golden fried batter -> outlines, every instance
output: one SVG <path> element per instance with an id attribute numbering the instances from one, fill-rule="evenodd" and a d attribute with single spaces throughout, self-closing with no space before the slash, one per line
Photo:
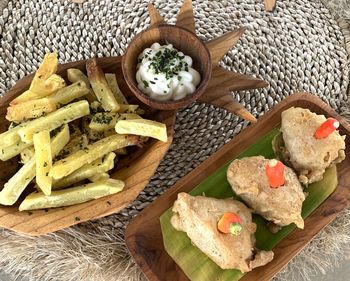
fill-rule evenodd
<path id="1" fill-rule="evenodd" d="M 319 128 L 320 125 L 326 121 L 326 117 L 322 115 L 318 115 L 307 109 L 299 108 L 290 108 L 282 113 L 282 118 L 281 129 L 285 148 L 285 155 L 288 155 L 289 159 L 283 159 L 289 162 L 299 175 L 299 179 L 302 183 L 307 184 L 321 180 L 322 180 L 325 169 L 332 165 L 340 162 L 345 159 L 345 136 L 340 136 L 338 129 L 332 133 L 327 137 L 322 139 L 316 139 L 314 136 L 315 131 Z"/>
<path id="2" fill-rule="evenodd" d="M 273 252 L 259 251 L 254 255 L 255 236 L 256 226 L 252 221 L 251 211 L 241 202 L 231 199 L 217 199 L 200 196 L 193 197 L 185 193 L 180 193 L 174 204 L 173 211 L 173 215 L 171 219 L 171 223 L 175 229 L 186 232 L 192 243 L 215 262 L 219 266 L 223 269 L 238 269 L 245 273 L 256 267 L 265 265 L 273 259 Z M 235 213 L 239 215 L 242 221 L 243 228 L 239 235 L 225 234 L 218 231 L 217 224 L 222 215 L 228 212 Z"/>
<path id="3" fill-rule="evenodd" d="M 301 216 L 302 204 L 305 199 L 302 187 L 299 182 L 297 176 L 292 169 L 285 167 L 284 175 L 285 177 L 285 184 L 277 188 L 271 188 L 265 172 L 265 167 L 269 160 L 261 156 L 255 156 L 234 160 L 230 165 L 227 172 L 227 178 L 234 192 L 244 200 L 253 211 L 278 225 L 283 226 L 294 223 L 300 228 L 304 228 L 304 222 Z"/>

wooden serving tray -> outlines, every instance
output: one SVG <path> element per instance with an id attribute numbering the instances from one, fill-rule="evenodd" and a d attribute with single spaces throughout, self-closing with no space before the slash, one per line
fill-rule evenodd
<path id="1" fill-rule="evenodd" d="M 307 93 L 299 93 L 288 97 L 258 120 L 258 123 L 251 125 L 240 134 L 223 147 L 161 196 L 130 222 L 126 230 L 126 242 L 130 252 L 149 280 L 189 280 L 182 271 L 166 252 L 164 248 L 159 218 L 166 210 L 172 206 L 179 192 L 189 192 L 219 168 L 235 157 L 277 126 L 281 120 L 281 112 L 293 106 L 307 108 L 316 113 L 334 117 L 340 121 L 340 131 L 342 135 L 346 135 L 346 153 L 347 157 L 341 164 L 337 165 L 338 175 L 338 185 L 336 191 L 317 209 L 305 221 L 305 230 L 296 229 L 286 238 L 273 249 L 275 256 L 273 261 L 265 266 L 257 268 L 240 279 L 243 281 L 270 280 L 296 255 L 312 240 L 314 236 L 333 220 L 334 220 L 338 213 L 350 204 L 350 127 L 349 123 L 321 100 L 315 96 Z"/>
<path id="2" fill-rule="evenodd" d="M 98 62 L 104 73 L 116 73 L 121 90 L 127 96 L 130 103 L 135 104 L 140 104 L 140 107 L 146 110 L 146 118 L 166 123 L 168 132 L 168 141 L 164 143 L 152 139 L 149 144 L 135 152 L 129 157 L 125 157 L 112 172 L 111 177 L 125 181 L 126 185 L 123 191 L 117 194 L 69 207 L 52 209 L 44 211 L 18 212 L 18 205 L 8 207 L 0 205 L 0 227 L 31 235 L 39 235 L 48 233 L 86 221 L 95 219 L 115 213 L 123 209 L 133 201 L 148 183 L 168 150 L 173 140 L 176 111 L 172 110 L 165 111 L 152 109 L 138 100 L 130 90 L 123 77 L 122 68 L 122 57 L 113 57 L 99 58 Z M 206 43 L 211 56 L 212 66 L 212 75 L 205 92 L 198 101 L 218 106 L 252 122 L 256 121 L 255 117 L 236 101 L 234 101 L 230 91 L 235 91 L 262 88 L 268 85 L 266 81 L 246 75 L 225 70 L 218 65 L 220 60 L 238 41 L 246 29 L 242 27 L 225 34 Z M 0 133 L 5 131 L 10 123 L 5 118 L 7 106 L 11 100 L 28 89 L 33 77 L 33 73 L 18 81 L 15 86 L 0 99 Z M 195 33 L 195 25 L 191 0 L 185 0 L 177 18 L 177 25 Z M 7 181 L 19 168 L 17 157 L 4 162 L 0 162 L 0 190 Z M 77 68 L 85 72 L 86 60 L 59 65 L 57 73 L 67 80 L 66 69 L 71 68 Z M 165 22 L 153 5 L 149 4 L 149 12 L 151 20 L 151 28 Z M 24 200 L 22 195 L 19 201 Z M 29 194 L 27 189 L 24 194 Z"/>
<path id="3" fill-rule="evenodd" d="M 132 202 L 148 183 L 166 153 L 172 142 L 174 131 L 176 112 L 172 111 L 160 111 L 152 109 L 140 103 L 130 91 L 123 78 L 121 67 L 121 63 L 122 57 L 110 57 L 98 59 L 99 65 L 105 73 L 115 73 L 117 77 L 120 88 L 127 97 L 129 102 L 133 104 L 140 104 L 141 108 L 145 109 L 147 118 L 167 124 L 168 142 L 163 142 L 152 139 L 141 149 L 137 149 L 129 156 L 124 157 L 116 165 L 115 169 L 112 170 L 111 177 L 125 181 L 125 187 L 122 192 L 85 203 L 67 207 L 33 211 L 29 212 L 18 212 L 18 204 L 9 207 L 0 205 L 0 227 L 35 236 L 52 232 L 81 222 L 99 218 L 119 211 Z M 17 82 L 15 86 L 2 98 L 0 98 L 0 132 L 6 131 L 9 123 L 5 118 L 7 108 L 10 101 L 20 94 L 27 90 L 32 80 L 33 75 L 29 75 Z M 0 190 L 12 175 L 19 169 L 18 158 L 16 157 L 4 162 L 0 161 Z M 70 68 L 77 68 L 86 73 L 86 60 L 59 65 L 57 73 L 67 81 L 66 70 Z M 27 188 L 24 194 L 28 194 L 31 188 Z M 19 202 L 23 201 L 23 196 L 20 196 Z"/>

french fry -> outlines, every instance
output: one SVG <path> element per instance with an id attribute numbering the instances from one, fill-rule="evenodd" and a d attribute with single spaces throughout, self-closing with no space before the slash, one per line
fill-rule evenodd
<path id="1" fill-rule="evenodd" d="M 23 165 L 19 171 L 10 178 L 10 179 L 4 186 L 0 193 L 0 204 L 5 205 L 13 205 L 18 199 L 24 190 L 33 179 L 34 179 L 36 171 L 36 164 L 35 157 L 33 154 L 33 157 Z M 69 132 L 68 125 L 65 125 L 57 135 L 53 139 L 51 145 L 51 150 L 54 158 L 60 151 L 69 141 Z"/>
<path id="2" fill-rule="evenodd" d="M 19 197 L 30 182 L 34 179 L 35 175 L 35 158 L 33 158 L 22 166 L 19 171 L 12 176 L 7 183 L 5 183 L 3 188 L 0 194 L 0 204 L 5 205 L 13 205 L 17 201 Z"/>
<path id="3" fill-rule="evenodd" d="M 39 118 L 29 122 L 23 127 L 18 130 L 18 134 L 19 134 L 23 142 L 32 143 L 33 135 L 41 131 L 46 130 L 50 131 L 81 117 L 90 114 L 89 105 L 86 100 L 73 103 L 61 108 L 56 111 L 51 113 L 44 117 Z"/>
<path id="4" fill-rule="evenodd" d="M 21 161 L 19 161 L 23 164 L 24 164 L 31 160 L 34 156 L 34 152 L 35 154 L 34 148 L 32 145 L 31 147 L 25 148 L 25 149 L 21 151 L 20 155 Z"/>
<path id="5" fill-rule="evenodd" d="M 121 91 L 118 84 L 116 77 L 116 75 L 111 73 L 106 73 L 105 75 L 108 85 L 113 93 L 115 97 L 115 98 L 119 104 L 120 105 L 124 104 L 127 105 L 128 103 L 125 97 Z"/>
<path id="6" fill-rule="evenodd" d="M 120 192 L 125 186 L 124 181 L 109 179 L 105 181 L 101 181 L 80 186 L 62 190 L 53 191 L 49 197 L 40 192 L 31 194 L 26 197 L 19 207 L 20 211 L 49 208 L 68 206 L 77 204 L 89 201 L 93 199 L 97 199 L 102 197 Z"/>
<path id="7" fill-rule="evenodd" d="M 70 133 L 69 126 L 66 124 L 62 126 L 55 136 L 52 136 L 51 147 L 52 158 L 54 159 L 60 153 L 62 149 L 66 146 L 70 139 Z"/>
<path id="8" fill-rule="evenodd" d="M 167 132 L 166 125 L 162 123 L 150 120 L 144 119 L 135 119 L 133 120 L 121 120 L 116 123 L 115 129 L 118 134 L 129 134 L 143 136 L 150 137 L 166 142 L 167 140 Z"/>
<path id="9" fill-rule="evenodd" d="M 0 160 L 5 161 L 6 161 L 16 156 L 22 152 L 25 149 L 33 145 L 31 144 L 25 143 L 19 140 L 16 144 L 6 147 L 0 149 Z"/>
<path id="10" fill-rule="evenodd" d="M 58 91 L 54 94 L 49 96 L 48 99 L 54 103 L 57 107 L 57 108 L 61 107 L 61 106 L 69 103 L 74 100 L 86 95 L 89 94 L 89 90 L 85 83 L 78 81 L 78 82 L 63 88 Z"/>
<path id="11" fill-rule="evenodd" d="M 139 141 L 139 137 L 135 136 L 117 135 L 112 135 L 112 136 L 102 139 L 94 143 L 87 146 L 84 150 L 80 150 L 69 156 L 55 163 L 52 168 L 49 174 L 52 178 L 56 179 L 60 179 L 72 173 L 87 163 L 91 163 L 97 159 L 108 153 L 127 146 L 136 145 Z"/>
<path id="12" fill-rule="evenodd" d="M 66 84 L 64 80 L 61 76 L 54 74 L 47 79 L 48 80 L 43 81 L 42 80 L 40 84 L 36 84 L 33 79 L 33 81 L 31 85 L 29 90 L 26 91 L 22 94 L 10 102 L 10 105 L 12 105 L 24 102 L 35 99 L 39 99 L 47 96 L 53 93 L 66 86 Z"/>
<path id="13" fill-rule="evenodd" d="M 89 90 L 89 92 L 86 97 L 90 104 L 91 103 L 95 101 L 96 101 L 96 97 L 91 88 L 91 87 L 90 83 L 87 77 L 81 70 L 73 68 L 67 70 L 67 74 L 68 80 L 72 83 L 82 81 L 85 83 Z"/>
<path id="14" fill-rule="evenodd" d="M 23 123 L 13 127 L 9 128 L 8 130 L 0 134 L 0 149 L 6 147 L 16 144 L 17 142 L 21 140 L 20 135 L 19 137 L 18 132 L 22 127 L 26 126 L 27 123 Z"/>
<path id="15" fill-rule="evenodd" d="M 93 90 L 98 100 L 102 105 L 105 111 L 117 112 L 120 107 L 113 93 L 109 87 L 107 82 L 105 76 L 102 71 L 98 66 L 96 58 L 87 61 L 86 66 L 88 77 Z"/>
<path id="16" fill-rule="evenodd" d="M 129 105 L 121 104 L 120 107 L 121 108 L 117 111 L 120 113 L 132 113 L 136 114 L 138 109 L 139 109 L 139 105 Z"/>
<path id="17" fill-rule="evenodd" d="M 70 82 L 73 83 L 80 81 L 83 81 L 89 89 L 91 86 L 88 77 L 80 70 L 75 68 L 71 68 L 67 70 L 67 77 Z"/>
<path id="18" fill-rule="evenodd" d="M 51 146 L 50 135 L 49 131 L 41 131 L 33 136 L 33 142 L 35 151 L 36 173 L 36 182 L 39 187 L 45 195 L 51 195 L 52 179 L 49 175 L 49 172 L 52 166 L 52 159 Z"/>
<path id="19" fill-rule="evenodd" d="M 111 176 L 107 173 L 100 173 L 102 174 L 95 175 L 89 178 L 90 181 L 93 182 L 103 181 L 109 179 L 110 177 Z"/>
<path id="20" fill-rule="evenodd" d="M 110 170 L 114 168 L 114 160 L 117 154 L 110 152 L 109 154 L 96 160 L 90 164 L 86 164 L 71 174 L 58 180 L 53 180 L 53 190 L 61 189 L 72 185 L 86 179 L 91 178 L 102 173 L 105 173 Z"/>
<path id="21" fill-rule="evenodd" d="M 7 108 L 7 112 L 6 119 L 10 121 L 20 122 L 24 120 L 37 118 L 49 113 L 55 111 L 57 108 L 56 104 L 51 99 L 45 98 L 40 99 L 26 101 L 22 103 L 15 104 Z"/>
<path id="22" fill-rule="evenodd" d="M 59 160 L 65 158 L 69 155 L 70 155 L 79 150 L 85 149 L 87 147 L 88 143 L 88 139 L 86 135 L 84 133 L 83 135 L 79 135 L 74 138 L 71 138 L 71 139 L 67 145 L 65 146 L 57 157 L 56 160 Z"/>
<path id="23" fill-rule="evenodd" d="M 66 85 L 63 78 L 55 74 L 57 70 L 58 62 L 58 58 L 56 53 L 50 53 L 46 54 L 41 64 L 36 72 L 29 88 L 26 92 L 19 96 L 10 103 L 11 105 L 27 101 L 44 97 L 53 93 L 59 89 L 64 87 Z"/>
<path id="24" fill-rule="evenodd" d="M 118 120 L 138 119 L 142 117 L 136 114 L 127 114 L 129 113 L 122 114 L 111 112 L 100 112 L 93 115 L 93 116 L 89 125 L 90 129 L 100 132 L 102 131 L 106 131 L 114 128 Z"/>

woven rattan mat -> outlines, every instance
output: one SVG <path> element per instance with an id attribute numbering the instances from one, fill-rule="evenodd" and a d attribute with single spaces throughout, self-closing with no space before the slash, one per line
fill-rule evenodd
<path id="1" fill-rule="evenodd" d="M 194 1 L 197 34 L 204 40 L 209 40 L 242 25 L 247 26 L 247 31 L 237 45 L 222 61 L 222 67 L 263 78 L 271 84 L 267 89 L 233 93 L 238 100 L 257 116 L 261 115 L 285 97 L 296 91 L 309 91 L 319 96 L 338 111 L 345 111 L 344 104 L 347 100 L 347 91 L 349 70 L 344 38 L 338 23 L 321 2 L 303 0 L 279 1 L 274 13 L 265 12 L 262 0 L 240 0 L 206 1 Z M 150 183 L 130 207 L 117 214 L 92 222 L 85 223 L 53 234 L 36 238 L 28 237 L 0 229 L 0 267 L 14 276 L 26 276 L 31 280 L 138 280 L 143 278 L 129 257 L 123 241 L 123 230 L 128 221 L 158 196 L 240 132 L 247 124 L 226 111 L 202 104 L 194 104 L 178 113 L 174 143 Z M 19 78 L 34 71 L 45 53 L 53 50 L 58 52 L 62 63 L 96 56 L 121 55 L 132 37 L 150 24 L 146 9 L 148 0 L 104 1 L 87 1 L 83 4 L 73 4 L 69 1 L 47 0 L 19 0 L 0 3 L 7 7 L 0 12 L 0 94 L 4 94 Z M 339 219 L 320 234 L 290 265 L 278 278 L 289 280 L 300 280 L 300 276 L 326 269 L 334 263 L 335 258 L 344 257 L 345 246 L 349 239 L 347 228 L 350 215 L 347 210 Z M 174 22 L 181 1 L 159 0 L 154 4 L 170 22 Z M 348 23 L 344 22 L 339 23 L 344 27 Z"/>

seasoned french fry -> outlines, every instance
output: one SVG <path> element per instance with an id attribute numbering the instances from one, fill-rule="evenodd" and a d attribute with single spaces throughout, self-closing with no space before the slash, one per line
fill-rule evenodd
<path id="1" fill-rule="evenodd" d="M 112 136 L 105 138 L 87 146 L 84 150 L 80 150 L 69 156 L 55 163 L 52 168 L 49 174 L 52 178 L 56 179 L 60 179 L 72 173 L 83 166 L 84 164 L 92 162 L 99 158 L 108 153 L 127 146 L 136 145 L 139 141 L 139 137 L 135 136 L 117 135 L 112 135 Z"/>
<path id="2" fill-rule="evenodd" d="M 25 102 L 13 105 L 7 108 L 7 112 L 6 119 L 10 121 L 20 122 L 24 120 L 37 118 L 49 113 L 55 111 L 57 108 L 56 104 L 51 99 L 45 98 L 34 100 L 25 101 Z"/>
<path id="3" fill-rule="evenodd" d="M 115 97 L 115 98 L 119 104 L 120 105 L 124 104 L 127 105 L 128 103 L 125 97 L 121 91 L 118 84 L 116 77 L 116 75 L 111 73 L 106 73 L 105 75 L 108 85 L 113 93 Z"/>
<path id="4" fill-rule="evenodd" d="M 114 160 L 117 154 L 110 152 L 109 154 L 96 160 L 90 164 L 85 165 L 71 174 L 58 180 L 53 180 L 53 190 L 56 190 L 64 188 L 79 182 L 88 178 L 91 178 L 106 172 L 114 168 Z"/>
<path id="5" fill-rule="evenodd" d="M 58 62 L 57 53 L 50 53 L 46 54 L 41 64 L 36 72 L 34 77 L 28 90 L 19 96 L 10 103 L 11 105 L 23 102 L 34 99 L 38 99 L 44 97 L 53 93 L 66 85 L 63 78 L 55 74 L 57 70 Z"/>
<path id="6" fill-rule="evenodd" d="M 33 158 L 22 166 L 19 171 L 12 176 L 7 183 L 5 183 L 3 188 L 0 194 L 0 204 L 5 205 L 13 205 L 17 201 L 19 197 L 30 182 L 34 179 L 35 175 L 35 158 Z"/>
<path id="7" fill-rule="evenodd" d="M 138 119 L 142 117 L 136 114 L 127 114 L 129 113 L 122 114 L 111 112 L 100 112 L 93 115 L 93 116 L 89 125 L 90 129 L 100 132 L 102 131 L 106 131 L 114 128 L 118 120 Z"/>
<path id="8" fill-rule="evenodd" d="M 150 137 L 155 138 L 164 142 L 168 141 L 167 140 L 167 132 L 166 125 L 162 123 L 150 120 L 144 119 L 135 119 L 133 120 L 122 120 L 118 121 L 115 127 L 116 132 L 119 134 L 130 134 Z"/>
<path id="9" fill-rule="evenodd" d="M 73 68 L 69 69 L 67 71 L 68 80 L 72 83 L 82 81 L 85 83 L 89 90 L 89 92 L 86 97 L 90 104 L 91 103 L 95 101 L 96 101 L 96 97 L 91 88 L 90 82 L 89 81 L 87 77 L 81 70 Z"/>
<path id="10" fill-rule="evenodd" d="M 39 99 L 47 96 L 53 93 L 66 86 L 66 84 L 64 80 L 61 76 L 54 74 L 47 79 L 48 80 L 42 81 L 38 84 L 33 81 L 31 85 L 29 90 L 26 91 L 22 94 L 10 102 L 10 105 L 12 105 L 24 102 L 35 99 Z"/>
<path id="11" fill-rule="evenodd" d="M 78 82 L 79 81 L 83 81 L 89 89 L 91 87 L 90 84 L 88 77 L 80 70 L 75 68 L 71 68 L 67 70 L 67 74 L 68 80 L 72 83 Z"/>
<path id="12" fill-rule="evenodd" d="M 61 108 L 56 111 L 51 113 L 44 117 L 39 118 L 29 122 L 23 127 L 18 130 L 18 133 L 23 141 L 27 143 L 31 143 L 33 138 L 34 134 L 44 130 L 50 131 L 81 117 L 89 114 L 90 113 L 89 109 L 89 105 L 87 101 L 78 101 L 80 102 L 73 103 Z"/>
<path id="13" fill-rule="evenodd" d="M 58 160 L 65 158 L 69 155 L 70 155 L 79 150 L 81 150 L 86 148 L 88 144 L 88 139 L 86 135 L 84 133 L 83 135 L 79 135 L 74 138 L 72 138 L 66 146 L 65 146 L 57 157 L 57 161 Z"/>
<path id="14" fill-rule="evenodd" d="M 52 136 L 51 147 L 52 158 L 54 159 L 60 153 L 62 149 L 66 146 L 70 139 L 70 132 L 69 127 L 66 123 L 65 125 L 63 125 L 57 133 L 56 135 Z"/>
<path id="15" fill-rule="evenodd" d="M 25 163 L 17 173 L 13 175 L 10 179 L 4 186 L 0 193 L 0 204 L 5 205 L 13 205 L 18 199 L 24 190 L 33 179 L 34 179 L 36 171 L 36 166 L 35 157 L 34 155 L 29 161 Z M 57 134 L 53 139 L 51 145 L 51 150 L 54 158 L 60 151 L 69 141 L 69 132 L 68 125 L 65 125 Z"/>
<path id="16" fill-rule="evenodd" d="M 0 149 L 0 160 L 5 161 L 6 161 L 16 156 L 22 152 L 25 149 L 33 145 L 31 144 L 25 143 L 19 140 L 16 144 L 6 147 Z"/>
<path id="17" fill-rule="evenodd" d="M 54 103 L 58 108 L 64 105 L 89 93 L 89 90 L 85 83 L 80 82 L 79 80 L 78 82 L 63 88 L 58 91 L 54 94 L 48 97 L 48 99 Z"/>
<path id="18" fill-rule="evenodd" d="M 23 164 L 24 164 L 31 160 L 34 156 L 35 150 L 34 152 L 34 148 L 32 145 L 31 147 L 25 148 L 25 149 L 21 151 L 20 155 L 21 161 L 19 161 Z"/>
<path id="19" fill-rule="evenodd" d="M 49 131 L 41 131 L 33 136 L 33 142 L 35 151 L 36 173 L 36 182 L 39 187 L 45 195 L 51 195 L 52 179 L 49 175 L 49 172 L 52 166 L 52 159 L 51 146 L 50 135 Z"/>
<path id="20" fill-rule="evenodd" d="M 93 199 L 97 199 L 102 197 L 120 192 L 125 186 L 124 181 L 109 179 L 105 181 L 101 181 L 80 186 L 62 190 L 57 191 L 53 191 L 49 197 L 40 192 L 38 193 L 33 193 L 27 196 L 21 204 L 19 208 L 20 211 L 38 209 L 59 207 L 68 206 L 85 202 L 89 201 Z"/>
<path id="21" fill-rule="evenodd" d="M 29 123 L 22 123 L 14 127 L 10 128 L 6 131 L 0 134 L 0 149 L 6 147 L 16 144 L 17 142 L 21 140 L 19 134 L 18 136 L 18 131 Z"/>
<path id="22" fill-rule="evenodd" d="M 102 181 L 106 180 L 110 178 L 110 175 L 107 173 L 100 173 L 102 174 L 98 174 L 91 177 L 88 179 L 92 182 L 95 182 Z"/>
<path id="23" fill-rule="evenodd" d="M 139 109 L 139 105 L 129 105 L 121 104 L 119 109 L 118 112 L 121 113 L 135 113 L 136 115 L 136 111 Z"/>
<path id="24" fill-rule="evenodd" d="M 105 111 L 117 112 L 120 107 L 111 90 L 109 87 L 104 75 L 102 71 L 98 66 L 96 58 L 87 61 L 86 66 L 88 77 L 93 90 L 98 100 L 102 105 Z"/>

